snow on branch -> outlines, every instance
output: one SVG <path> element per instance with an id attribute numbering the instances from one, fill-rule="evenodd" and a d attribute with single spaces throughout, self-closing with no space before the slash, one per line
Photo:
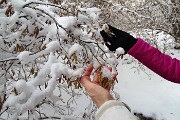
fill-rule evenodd
<path id="1" fill-rule="evenodd" d="M 71 96 L 64 108 L 68 108 L 67 110 L 73 111 L 69 107 L 77 94 L 74 89 L 81 89 L 81 86 L 79 82 L 81 76 L 86 68 L 92 63 L 97 70 L 102 63 L 113 66 L 113 71 L 116 71 L 116 67 L 118 63 L 115 55 L 110 55 L 108 50 L 102 41 L 99 31 L 101 30 L 100 25 L 101 27 L 99 15 L 101 14 L 101 9 L 94 7 L 91 8 L 79 5 L 78 3 L 72 3 L 68 1 L 65 1 L 58 5 L 51 3 L 46 0 L 10 0 L 8 1 L 1 1 L 0 4 L 3 5 L 4 13 L 0 17 L 1 22 L 0 25 L 0 52 L 7 54 L 7 53 L 12 57 L 1 57 L 0 64 L 2 81 L 1 85 L 5 86 L 5 92 L 1 95 L 4 96 L 2 111 L 8 108 L 7 114 L 11 114 L 11 119 L 16 119 L 21 115 L 28 112 L 30 117 L 30 112 L 34 114 L 36 113 L 37 108 L 44 105 L 40 103 L 49 104 L 55 104 L 64 99 L 53 92 L 57 89 L 60 91 L 64 91 Z M 109 75 L 105 77 L 111 76 Z"/>

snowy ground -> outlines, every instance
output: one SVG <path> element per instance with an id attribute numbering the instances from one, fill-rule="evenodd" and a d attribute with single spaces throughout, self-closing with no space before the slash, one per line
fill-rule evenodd
<path id="1" fill-rule="evenodd" d="M 119 82 L 115 87 L 115 91 L 119 93 L 121 97 L 121 100 L 128 104 L 132 110 L 134 112 L 138 112 L 142 113 L 147 116 L 150 116 L 157 119 L 158 120 L 180 120 L 180 84 L 176 84 L 168 81 L 162 78 L 151 71 L 150 70 L 146 70 L 145 69 L 146 73 L 141 71 L 139 72 L 133 73 L 137 70 L 136 69 L 131 67 L 133 66 L 137 66 L 134 62 L 131 64 L 122 65 L 121 62 L 118 67 L 119 73 L 118 78 Z M 169 51 L 173 57 L 180 59 L 180 51 L 178 50 Z"/>

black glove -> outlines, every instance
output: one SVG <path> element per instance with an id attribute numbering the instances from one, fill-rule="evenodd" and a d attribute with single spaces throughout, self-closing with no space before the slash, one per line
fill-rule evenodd
<path id="1" fill-rule="evenodd" d="M 109 26 L 110 33 L 111 31 L 112 33 L 111 35 L 105 32 L 104 30 L 100 31 L 101 36 L 102 36 L 104 41 L 106 45 L 109 49 L 111 51 L 116 51 L 117 48 L 122 47 L 125 51 L 126 54 L 136 43 L 137 41 L 137 39 L 136 39 L 132 36 L 130 34 L 118 29 L 111 26 L 112 25 L 107 25 Z M 109 43 L 111 44 L 108 44 Z"/>

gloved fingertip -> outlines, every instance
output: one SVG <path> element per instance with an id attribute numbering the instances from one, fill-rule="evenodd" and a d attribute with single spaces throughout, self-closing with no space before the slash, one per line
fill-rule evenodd
<path id="1" fill-rule="evenodd" d="M 100 30 L 100 34 L 103 36 L 106 36 L 108 34 L 103 30 L 101 32 Z"/>
<path id="2" fill-rule="evenodd" d="M 109 30 L 115 34 L 115 35 L 120 31 L 122 31 L 108 24 L 109 28 Z"/>
<path id="3" fill-rule="evenodd" d="M 106 41 L 105 45 L 109 48 L 110 48 L 110 46 Z"/>
<path id="4" fill-rule="evenodd" d="M 109 49 L 111 51 L 116 51 L 116 50 L 113 46 L 106 43 L 105 44 Z"/>
<path id="5" fill-rule="evenodd" d="M 100 32 L 101 36 L 103 37 L 104 42 L 108 42 L 109 37 L 108 37 L 107 33 L 103 30 L 101 31 Z"/>
<path id="6" fill-rule="evenodd" d="M 113 30 L 116 29 L 116 28 L 108 24 L 109 28 L 109 30 Z"/>
<path id="7" fill-rule="evenodd" d="M 110 27 L 108 28 L 112 28 L 113 27 L 109 24 L 106 24 Z"/>

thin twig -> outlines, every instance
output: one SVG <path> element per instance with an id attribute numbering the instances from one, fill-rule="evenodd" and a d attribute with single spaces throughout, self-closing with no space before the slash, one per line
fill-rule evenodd
<path id="1" fill-rule="evenodd" d="M 8 58 L 6 59 L 0 60 L 0 62 L 4 62 L 14 60 L 20 60 L 17 58 Z"/>

